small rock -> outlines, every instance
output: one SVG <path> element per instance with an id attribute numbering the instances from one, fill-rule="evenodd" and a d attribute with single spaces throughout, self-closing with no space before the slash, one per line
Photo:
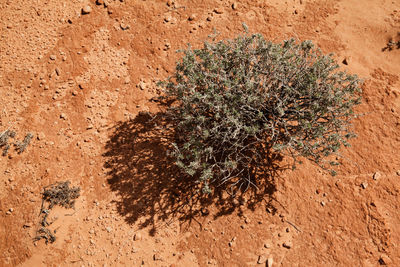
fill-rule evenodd
<path id="1" fill-rule="evenodd" d="M 318 27 L 314 30 L 317 32 L 320 32 L 321 31 L 320 27 Z"/>
<path id="2" fill-rule="evenodd" d="M 146 87 L 146 83 L 142 81 L 140 81 L 138 85 L 138 87 L 142 90 L 144 90 Z"/>
<path id="3" fill-rule="evenodd" d="M 99 5 L 103 5 L 104 3 L 104 1 L 102 0 L 96 0 L 96 4 Z"/>
<path id="4" fill-rule="evenodd" d="M 361 187 L 364 189 L 366 189 L 368 185 L 368 183 L 367 182 L 363 182 L 362 184 L 361 182 Z"/>
<path id="5" fill-rule="evenodd" d="M 212 16 L 208 16 L 206 19 L 207 21 L 211 21 L 212 20 Z"/>
<path id="6" fill-rule="evenodd" d="M 381 178 L 381 176 L 382 176 L 380 172 L 375 172 L 373 175 L 373 179 L 375 180 L 379 180 L 377 179 Z"/>
<path id="7" fill-rule="evenodd" d="M 153 255 L 153 260 L 156 261 L 161 261 L 162 259 L 162 257 L 158 254 L 157 253 Z"/>
<path id="8" fill-rule="evenodd" d="M 342 62 L 344 65 L 348 65 L 349 63 L 349 59 L 350 61 L 349 57 L 345 57 Z"/>
<path id="9" fill-rule="evenodd" d="M 248 224 L 252 221 L 248 218 L 246 218 L 245 221 L 246 224 Z"/>
<path id="10" fill-rule="evenodd" d="M 291 241 L 286 241 L 281 245 L 284 247 L 288 249 L 289 249 L 293 246 L 292 245 Z"/>
<path id="11" fill-rule="evenodd" d="M 259 264 L 263 264 L 266 263 L 267 259 L 265 255 L 261 255 L 259 256 L 258 257 L 257 263 Z"/>
<path id="12" fill-rule="evenodd" d="M 381 255 L 381 256 L 378 261 L 380 265 L 387 265 L 392 263 L 391 259 L 386 255 Z"/>
<path id="13" fill-rule="evenodd" d="M 121 23 L 120 26 L 121 29 L 124 30 L 128 30 L 130 27 L 130 25 L 123 23 Z"/>
<path id="14" fill-rule="evenodd" d="M 59 68 L 55 68 L 56 75 L 59 76 L 61 75 L 61 72 Z"/>
<path id="15" fill-rule="evenodd" d="M 236 10 L 238 8 L 238 4 L 236 2 L 231 5 L 231 6 L 233 10 Z"/>
<path id="16" fill-rule="evenodd" d="M 194 21 L 196 18 L 197 17 L 196 14 L 191 14 L 188 18 L 189 21 Z"/>
<path id="17" fill-rule="evenodd" d="M 136 233 L 133 238 L 134 241 L 137 241 L 142 239 L 142 237 L 140 233 Z"/>
<path id="18" fill-rule="evenodd" d="M 90 6 L 88 5 L 87 5 L 81 9 L 83 10 L 81 11 L 83 15 L 91 13 L 92 10 Z"/>
<path id="19" fill-rule="evenodd" d="M 325 206 L 327 204 L 323 201 L 322 201 L 319 203 L 323 206 Z"/>
<path id="20" fill-rule="evenodd" d="M 95 242 L 91 239 L 90 238 L 90 243 L 91 245 L 95 245 Z"/>
<path id="21" fill-rule="evenodd" d="M 216 14 L 222 14 L 224 12 L 222 8 L 215 8 L 214 11 Z"/>
<path id="22" fill-rule="evenodd" d="M 56 60 L 56 55 L 51 55 L 48 57 L 52 60 Z"/>
<path id="23" fill-rule="evenodd" d="M 396 173 L 396 175 L 400 176 L 400 170 L 397 170 Z"/>
<path id="24" fill-rule="evenodd" d="M 91 234 L 94 234 L 95 233 L 94 229 L 92 229 L 88 232 Z"/>
<path id="25" fill-rule="evenodd" d="M 109 234 L 112 230 L 112 228 L 110 227 L 105 227 L 106 230 Z"/>
<path id="26" fill-rule="evenodd" d="M 270 257 L 267 259 L 267 263 L 266 266 L 268 267 L 272 267 L 273 263 L 273 259 L 274 258 Z"/>
<path id="27" fill-rule="evenodd" d="M 265 242 L 267 243 L 264 243 L 264 248 L 270 248 L 271 246 L 269 242 Z"/>
<path id="28" fill-rule="evenodd" d="M 60 118 L 65 120 L 67 117 L 67 115 L 65 113 L 61 113 L 60 116 Z"/>

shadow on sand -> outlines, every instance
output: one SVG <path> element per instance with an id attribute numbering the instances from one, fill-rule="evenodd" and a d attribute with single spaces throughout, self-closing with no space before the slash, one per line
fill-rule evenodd
<path id="1" fill-rule="evenodd" d="M 149 113 L 140 113 L 135 119 L 119 123 L 114 127 L 114 131 L 106 145 L 106 151 L 103 155 L 106 159 L 105 166 L 108 170 L 108 182 L 112 191 L 116 192 L 119 198 L 116 202 L 118 212 L 131 224 L 138 223 L 142 228 L 150 226 L 150 234 L 155 234 L 159 225 L 179 220 L 180 224 L 193 222 L 200 216 L 208 216 L 210 205 L 216 212 L 212 214 L 215 218 L 232 213 L 236 210 L 240 211 L 240 206 L 253 209 L 260 203 L 264 203 L 274 209 L 271 204 L 272 195 L 275 191 L 274 178 L 280 169 L 274 162 L 278 160 L 269 160 L 269 164 L 263 167 L 263 179 L 257 179 L 258 190 L 251 188 L 245 193 L 238 193 L 235 200 L 222 188 L 218 188 L 209 194 L 203 194 L 195 178 L 183 174 L 168 154 L 171 144 L 175 140 L 173 128 L 163 113 L 159 113 L 153 116 Z"/>

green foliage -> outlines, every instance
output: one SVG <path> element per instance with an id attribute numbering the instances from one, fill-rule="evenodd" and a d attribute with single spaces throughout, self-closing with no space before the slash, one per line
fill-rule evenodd
<path id="1" fill-rule="evenodd" d="M 173 101 L 167 112 L 176 123 L 177 139 L 172 153 L 176 160 L 176 164 L 188 174 L 197 177 L 204 185 L 205 191 L 209 191 L 212 183 L 223 184 L 230 181 L 239 185 L 251 183 L 257 168 L 264 164 L 265 155 L 269 152 L 289 154 L 296 161 L 299 156 L 305 157 L 324 167 L 324 158 L 338 151 L 342 145 L 349 146 L 347 139 L 356 136 L 350 131 L 351 119 L 355 117 L 353 107 L 360 103 L 359 80 L 356 75 L 350 75 L 338 70 L 338 66 L 330 55 L 325 55 L 308 40 L 297 44 L 294 39 L 287 40 L 280 44 L 273 43 L 265 40 L 261 34 L 245 34 L 231 40 L 205 43 L 202 49 L 185 49 L 183 58 L 176 64 L 176 73 L 166 81 L 160 83 L 165 89 L 166 97 Z"/>

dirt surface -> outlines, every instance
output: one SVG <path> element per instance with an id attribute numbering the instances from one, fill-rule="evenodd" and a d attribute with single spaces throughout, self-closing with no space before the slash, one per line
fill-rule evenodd
<path id="1" fill-rule="evenodd" d="M 325 0 L 215 1 L 97 0 L 66 0 L 2 0 L 0 4 L 0 133 L 10 129 L 17 133 L 11 141 L 22 141 L 29 132 L 35 135 L 24 152 L 19 154 L 11 147 L 7 156 L 0 157 L 0 266 L 253 266 L 273 261 L 272 266 L 400 266 L 400 50 L 395 44 L 400 41 L 400 0 Z M 206 201 L 197 198 L 192 184 L 182 180 L 166 155 L 166 136 L 145 116 L 138 116 L 140 111 L 156 112 L 160 106 L 150 99 L 159 94 L 155 82 L 170 75 L 180 55 L 175 52 L 190 43 L 197 48 L 216 28 L 222 38 L 232 38 L 242 31 L 242 21 L 247 24 L 251 32 L 260 32 L 268 39 L 279 41 L 292 37 L 302 40 L 310 39 L 326 53 L 334 53 L 342 68 L 363 78 L 363 103 L 356 112 L 365 114 L 353 122 L 358 138 L 352 140 L 352 147 L 343 150 L 344 159 L 334 178 L 307 161 L 295 171 L 283 171 L 273 176 L 269 184 L 256 194 L 250 193 L 233 202 L 225 192 Z M 82 189 L 73 210 L 55 206 L 49 215 L 50 229 L 56 230 L 56 242 L 46 245 L 45 240 L 33 241 L 39 226 L 43 187 L 66 179 Z"/>

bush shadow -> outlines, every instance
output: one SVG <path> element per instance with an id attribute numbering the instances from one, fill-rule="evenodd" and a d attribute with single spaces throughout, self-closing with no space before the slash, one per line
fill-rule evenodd
<path id="1" fill-rule="evenodd" d="M 181 170 L 175 165 L 174 160 L 168 153 L 175 139 L 174 127 L 165 114 L 161 112 L 154 115 L 149 113 L 141 113 L 131 120 L 118 123 L 105 146 L 106 151 L 103 155 L 106 159 L 105 166 L 108 170 L 108 182 L 112 191 L 116 192 L 118 198 L 115 202 L 119 212 L 129 224 L 138 223 L 141 228 L 150 227 L 150 234 L 155 234 L 160 224 L 168 224 L 178 220 L 181 226 L 184 222 L 190 225 L 194 220 L 202 227 L 197 217 L 209 215 L 212 206 L 214 218 L 230 214 L 236 211 L 240 214 L 244 208 L 255 209 L 258 204 L 263 203 L 271 209 L 275 210 L 272 203 L 275 190 L 274 178 L 282 168 L 278 166 L 279 157 L 268 155 L 261 174 L 257 175 L 263 179 L 257 179 L 258 190 L 252 187 L 246 192 L 237 192 L 235 198 L 225 188 L 218 187 L 209 194 L 203 193 L 195 178 L 182 174 Z"/>

